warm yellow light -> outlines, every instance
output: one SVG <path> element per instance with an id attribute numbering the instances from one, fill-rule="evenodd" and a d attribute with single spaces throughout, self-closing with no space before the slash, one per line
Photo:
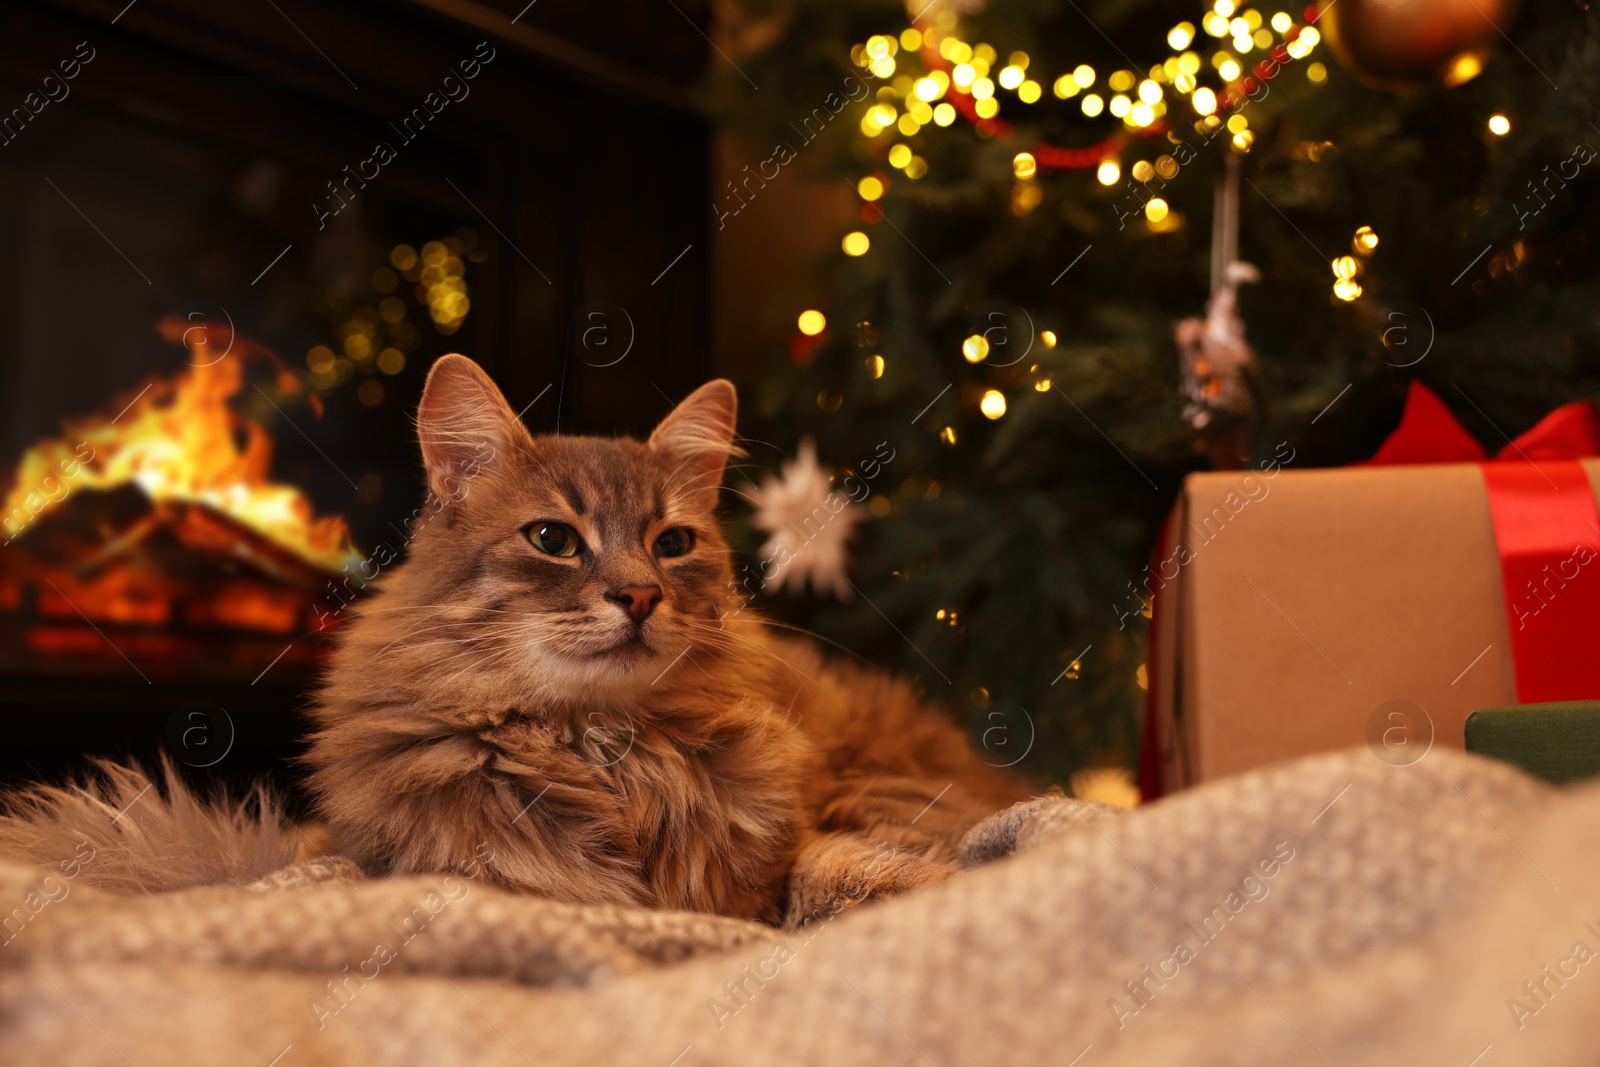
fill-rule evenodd
<path id="1" fill-rule="evenodd" d="M 1218 71 L 1223 80 L 1227 82 L 1231 82 L 1237 79 L 1241 72 L 1240 65 L 1234 60 L 1230 58 L 1223 61 L 1219 66 Z"/>
<path id="2" fill-rule="evenodd" d="M 979 118 L 990 119 L 996 116 L 999 110 L 998 101 L 991 97 L 986 99 L 977 100 L 974 105 L 974 109 Z"/>
<path id="3" fill-rule="evenodd" d="M 1151 163 L 1145 160 L 1138 160 L 1130 169 L 1130 174 L 1135 181 L 1148 182 L 1155 176 L 1155 170 Z"/>
<path id="4" fill-rule="evenodd" d="M 1303 41 L 1297 38 L 1296 40 L 1290 42 L 1285 46 L 1286 50 L 1290 56 L 1296 59 L 1302 59 L 1309 55 L 1312 50 Z"/>
<path id="5" fill-rule="evenodd" d="M 1217 107 L 1217 99 L 1214 92 L 1210 88 L 1202 87 L 1194 91 L 1191 101 L 1196 113 L 1203 116 L 1213 114 Z"/>
<path id="6" fill-rule="evenodd" d="M 1066 99 L 1076 95 L 1080 88 L 1069 74 L 1064 74 L 1053 83 L 1053 93 L 1057 98 Z"/>
<path id="7" fill-rule="evenodd" d="M 1256 47 L 1262 49 L 1267 49 L 1273 44 L 1273 36 L 1270 30 L 1262 28 L 1255 31 L 1251 39 Z"/>
<path id="8" fill-rule="evenodd" d="M 1086 88 L 1093 85 L 1096 76 L 1092 67 L 1082 64 L 1075 68 L 1072 75 L 1074 82 L 1081 88 Z"/>
<path id="9" fill-rule="evenodd" d="M 1337 278 L 1346 279 L 1354 278 L 1358 270 L 1357 260 L 1353 256 L 1345 255 L 1333 259 L 1330 264 L 1332 271 Z"/>
<path id="10" fill-rule="evenodd" d="M 1047 377 L 1038 378 L 1034 383 L 1034 387 L 1036 391 L 1041 393 L 1048 392 L 1052 386 L 1052 380 Z"/>
<path id="11" fill-rule="evenodd" d="M 1247 152 L 1253 144 L 1255 137 L 1253 132 L 1248 130 L 1244 130 L 1234 134 L 1232 141 L 1234 149 L 1239 152 Z"/>
<path id="12" fill-rule="evenodd" d="M 1024 103 L 1032 104 L 1038 101 L 1042 95 L 1042 86 L 1036 81 L 1028 79 L 1019 86 L 1017 91 L 1019 99 Z"/>
<path id="13" fill-rule="evenodd" d="M 1236 39 L 1242 36 L 1248 37 L 1251 31 L 1251 29 L 1246 19 L 1242 17 L 1236 17 L 1230 21 L 1229 28 L 1230 34 Z"/>
<path id="14" fill-rule="evenodd" d="M 1147 80 L 1139 84 L 1138 95 L 1143 102 L 1153 105 L 1162 99 L 1162 90 L 1159 84 L 1152 80 Z"/>
<path id="15" fill-rule="evenodd" d="M 841 243 L 843 249 L 846 254 L 854 257 L 863 255 L 870 249 L 870 240 L 867 234 L 859 230 L 846 234 Z"/>
<path id="16" fill-rule="evenodd" d="M 1508 118 L 1503 114 L 1497 113 L 1488 119 L 1488 128 L 1494 135 L 1503 136 L 1510 132 L 1511 125 Z"/>
<path id="17" fill-rule="evenodd" d="M 911 137 L 919 132 L 921 124 L 915 115 L 908 113 L 901 115 L 897 123 L 897 128 L 903 136 Z"/>
<path id="18" fill-rule="evenodd" d="M 1226 123 L 1226 127 L 1230 133 L 1240 133 L 1248 127 L 1248 119 L 1242 113 L 1230 116 Z"/>
<path id="19" fill-rule="evenodd" d="M 797 324 L 800 332 L 807 336 L 814 336 L 822 332 L 826 326 L 825 316 L 819 311 L 812 309 L 804 310 L 798 317 Z"/>
<path id="20" fill-rule="evenodd" d="M 950 75 L 953 84 L 964 89 L 972 84 L 978 75 L 969 63 L 961 63 L 954 67 Z"/>
<path id="21" fill-rule="evenodd" d="M 914 83 L 913 91 L 917 98 L 927 102 L 931 102 L 938 99 L 943 93 L 938 82 L 929 76 L 918 80 Z"/>
<path id="22" fill-rule="evenodd" d="M 986 338 L 980 334 L 974 334 L 967 337 L 962 343 L 962 355 L 968 363 L 978 363 L 983 361 L 989 353 L 989 344 Z"/>
<path id="23" fill-rule="evenodd" d="M 1326 67 L 1321 62 L 1313 62 L 1307 68 L 1306 74 L 1308 79 L 1314 84 L 1321 84 L 1325 82 L 1327 77 Z"/>
<path id="24" fill-rule="evenodd" d="M 1352 279 L 1346 278 L 1340 278 L 1335 283 L 1333 289 L 1335 295 L 1338 299 L 1348 302 L 1353 301 L 1361 295 L 1363 290 L 1360 284 Z"/>
<path id="25" fill-rule="evenodd" d="M 876 137 L 884 131 L 884 126 L 878 123 L 873 112 L 870 108 L 862 119 L 860 125 L 861 132 L 869 138 Z"/>
<path id="26" fill-rule="evenodd" d="M 1043 330 L 1039 335 L 1040 340 L 1046 349 L 1053 349 L 1057 343 L 1057 336 L 1052 330 Z"/>
<path id="27" fill-rule="evenodd" d="M 1205 17 L 1203 21 L 1203 27 L 1208 35 L 1219 38 L 1226 36 L 1229 28 L 1229 20 L 1216 12 Z"/>
<path id="28" fill-rule="evenodd" d="M 1121 173 L 1120 165 L 1116 160 L 1106 159 L 1099 164 L 1096 173 L 1097 179 L 1102 185 L 1109 186 L 1113 185 L 1119 180 Z"/>
<path id="29" fill-rule="evenodd" d="M 953 427 L 949 426 L 945 426 L 941 431 L 939 435 L 940 439 L 945 443 L 952 446 L 956 444 L 957 436 Z"/>
<path id="30" fill-rule="evenodd" d="M 1159 223 L 1166 219 L 1169 213 L 1169 207 L 1163 199 L 1156 197 L 1145 204 L 1145 212 L 1148 220 L 1152 223 Z"/>
<path id="31" fill-rule="evenodd" d="M 904 169 L 907 177 L 914 180 L 919 179 L 927 173 L 928 167 L 926 160 L 919 156 L 914 155 Z"/>
<path id="32" fill-rule="evenodd" d="M 1237 8 L 1236 4 L 1231 0 L 1217 0 L 1213 7 L 1214 11 L 1219 15 L 1223 17 L 1231 16 Z"/>
<path id="33" fill-rule="evenodd" d="M 1253 31 L 1261 27 L 1263 23 L 1263 17 L 1259 11 L 1254 9 L 1249 9 L 1243 12 L 1243 17 L 1248 28 Z"/>
<path id="34" fill-rule="evenodd" d="M 1014 157 L 1013 168 L 1015 176 L 1020 179 L 1028 179 L 1035 176 L 1037 169 L 1035 157 L 1031 153 L 1021 152 Z"/>
<path id="35" fill-rule="evenodd" d="M 868 55 L 877 58 L 891 55 L 891 43 L 889 38 L 881 35 L 874 35 L 866 42 L 866 51 Z"/>
<path id="36" fill-rule="evenodd" d="M 862 199 L 869 202 L 878 200 L 883 194 L 885 190 L 883 182 L 878 178 L 871 175 L 862 179 L 857 185 L 857 190 Z"/>
<path id="37" fill-rule="evenodd" d="M 970 88 L 971 95 L 977 100 L 981 101 L 993 97 L 995 90 L 994 82 L 986 77 L 981 77 L 974 80 Z"/>
<path id="38" fill-rule="evenodd" d="M 1155 120 L 1155 111 L 1151 106 L 1141 101 L 1133 106 L 1127 120 L 1139 128 L 1149 127 Z"/>
<path id="39" fill-rule="evenodd" d="M 1109 112 L 1115 117 L 1122 118 L 1128 115 L 1132 107 L 1132 101 L 1125 95 L 1119 93 L 1111 98 L 1108 107 Z"/>
<path id="40" fill-rule="evenodd" d="M 900 44 L 903 49 L 914 51 L 921 47 L 923 39 L 922 32 L 913 26 L 901 32 L 900 39 Z"/>
<path id="41" fill-rule="evenodd" d="M 892 76 L 896 68 L 895 60 L 886 56 L 873 59 L 870 65 L 871 72 L 878 78 L 888 78 Z"/>
<path id="42" fill-rule="evenodd" d="M 1098 94 L 1091 93 L 1085 95 L 1081 103 L 1081 107 L 1083 114 L 1089 117 L 1097 117 L 1104 109 L 1104 102 Z"/>
<path id="43" fill-rule="evenodd" d="M 1007 407 L 1004 395 L 997 390 L 989 389 L 983 395 L 980 402 L 980 409 L 984 416 L 992 420 L 996 420 L 1002 417 L 1006 412 Z"/>
<path id="44" fill-rule="evenodd" d="M 956 109 L 950 103 L 940 103 L 934 108 L 933 115 L 934 122 L 937 126 L 944 127 L 950 126 L 957 116 Z"/>
<path id="45" fill-rule="evenodd" d="M 1178 66 L 1183 73 L 1193 76 L 1200 71 L 1202 64 L 1201 57 L 1196 53 L 1191 51 L 1184 53 L 1178 57 Z"/>
<path id="46" fill-rule="evenodd" d="M 1280 11 L 1274 14 L 1270 21 L 1270 26 L 1279 33 L 1285 33 L 1293 26 L 1293 19 L 1288 13 Z"/>
<path id="47" fill-rule="evenodd" d="M 1231 44 L 1234 51 L 1242 55 L 1249 52 L 1253 46 L 1252 38 L 1248 36 L 1233 37 Z"/>
<path id="48" fill-rule="evenodd" d="M 1013 66 L 1007 66 L 1000 71 L 996 79 L 1001 87 L 1010 90 L 1016 89 L 1024 79 L 1024 73 L 1021 68 Z"/>
<path id="49" fill-rule="evenodd" d="M 885 365 L 885 360 L 881 355 L 876 354 L 866 359 L 866 367 L 870 378 L 875 379 L 880 379 L 884 373 Z"/>
<path id="50" fill-rule="evenodd" d="M 1308 48 L 1313 48 L 1320 42 L 1320 33 L 1316 28 L 1308 26 L 1301 31 L 1298 38 L 1299 42 Z"/>
<path id="51" fill-rule="evenodd" d="M 1031 62 L 1030 57 L 1024 52 L 1019 50 L 1011 53 L 1008 57 L 1008 64 L 1017 68 L 1025 71 Z"/>
<path id="52" fill-rule="evenodd" d="M 910 162 L 913 153 L 909 146 L 902 143 L 893 146 L 888 153 L 888 162 L 897 169 L 904 168 Z"/>
<path id="53" fill-rule="evenodd" d="M 1195 30 L 1194 25 L 1186 21 L 1172 28 L 1169 32 L 1167 39 L 1170 47 L 1177 51 L 1182 51 L 1194 40 Z"/>
<path id="54" fill-rule="evenodd" d="M 1108 81 L 1109 87 L 1116 92 L 1125 92 L 1133 87 L 1136 81 L 1135 77 L 1130 71 L 1118 70 L 1111 75 Z"/>
<path id="55" fill-rule="evenodd" d="M 1353 246 L 1360 254 L 1369 255 L 1379 246 L 1379 237 L 1371 227 L 1363 225 L 1356 230 L 1353 240 Z"/>
<path id="56" fill-rule="evenodd" d="M 895 123 L 897 114 L 896 109 L 890 105 L 879 103 L 872 108 L 870 114 L 878 125 L 887 128 Z"/>
<path id="57" fill-rule="evenodd" d="M 390 347 L 382 350 L 379 355 L 377 361 L 378 370 L 387 375 L 395 375 L 405 368 L 405 355 L 397 348 Z"/>
<path id="58" fill-rule="evenodd" d="M 1197 86 L 1197 82 L 1193 75 L 1180 70 L 1175 76 L 1173 80 L 1174 87 L 1179 93 L 1186 94 L 1191 93 Z"/>
<path id="59" fill-rule="evenodd" d="M 1442 79 L 1447 88 L 1461 85 L 1475 77 L 1484 68 L 1480 56 L 1471 53 L 1467 53 L 1457 57 Z"/>

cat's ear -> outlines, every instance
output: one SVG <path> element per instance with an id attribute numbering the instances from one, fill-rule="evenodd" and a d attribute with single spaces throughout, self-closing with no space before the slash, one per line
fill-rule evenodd
<path id="1" fill-rule="evenodd" d="M 503 470 L 517 447 L 531 444 L 531 438 L 491 378 L 472 360 L 456 353 L 438 358 L 429 371 L 418 413 L 418 433 L 429 488 L 438 499 L 457 505 L 466 497 L 471 479 L 482 473 Z"/>
<path id="2" fill-rule="evenodd" d="M 648 446 L 674 465 L 675 481 L 707 496 L 708 505 L 714 506 L 728 457 L 742 452 L 733 444 L 737 411 L 737 393 L 732 383 L 724 379 L 716 379 L 698 388 L 658 425 L 649 439 Z"/>

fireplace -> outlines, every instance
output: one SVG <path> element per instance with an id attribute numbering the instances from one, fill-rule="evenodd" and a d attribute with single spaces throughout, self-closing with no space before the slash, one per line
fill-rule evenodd
<path id="1" fill-rule="evenodd" d="M 684 91 L 706 50 L 697 25 L 639 2 L 636 21 L 571 0 L 553 0 L 525 12 L 457 0 L 403 4 L 375 22 L 355 3 L 309 7 L 292 26 L 271 8 L 144 0 L 123 15 L 89 0 L 12 6 L 0 19 L 0 92 L 25 92 L 42 57 L 80 57 L 71 91 L 0 145 L 0 192 L 12 209 L 0 222 L 0 452 L 0 697 L 10 733 L 0 763 L 5 780 L 58 776 L 90 754 L 151 759 L 163 752 L 204 776 L 243 781 L 269 769 L 293 775 L 306 702 L 362 561 L 379 546 L 401 549 L 422 490 L 410 420 L 427 366 L 444 351 L 466 351 L 488 367 L 534 430 L 640 432 L 704 376 L 708 132 Z M 640 341 L 627 361 L 607 368 L 573 357 L 571 319 L 596 306 L 623 308 Z M 426 124 L 405 118 L 469 61 L 475 78 Z"/>

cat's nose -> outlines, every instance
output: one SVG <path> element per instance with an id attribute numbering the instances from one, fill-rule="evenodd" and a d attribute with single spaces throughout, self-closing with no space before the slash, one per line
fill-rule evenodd
<path id="1" fill-rule="evenodd" d="M 663 597 L 660 586 L 650 586 L 624 586 L 606 594 L 606 598 L 622 607 L 636 621 L 644 621 Z"/>

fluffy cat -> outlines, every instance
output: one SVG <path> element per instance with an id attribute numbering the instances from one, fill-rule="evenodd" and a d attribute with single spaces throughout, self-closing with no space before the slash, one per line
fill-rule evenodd
<path id="1" fill-rule="evenodd" d="M 908 685 L 877 672 L 825 659 L 809 644 L 777 637 L 737 596 L 730 551 L 715 514 L 726 461 L 735 450 L 736 390 L 720 379 L 695 391 L 643 441 L 574 436 L 530 436 L 484 371 L 464 356 L 450 355 L 431 368 L 418 415 L 419 435 L 435 515 L 414 535 L 408 558 L 359 599 L 314 708 L 310 784 L 343 852 L 374 874 L 454 868 L 492 850 L 487 876 L 514 890 L 575 902 L 637 904 L 796 924 L 884 895 L 942 879 L 956 870 L 956 841 L 974 822 L 1028 793 L 1020 782 L 978 760 L 955 725 L 920 705 Z"/>

